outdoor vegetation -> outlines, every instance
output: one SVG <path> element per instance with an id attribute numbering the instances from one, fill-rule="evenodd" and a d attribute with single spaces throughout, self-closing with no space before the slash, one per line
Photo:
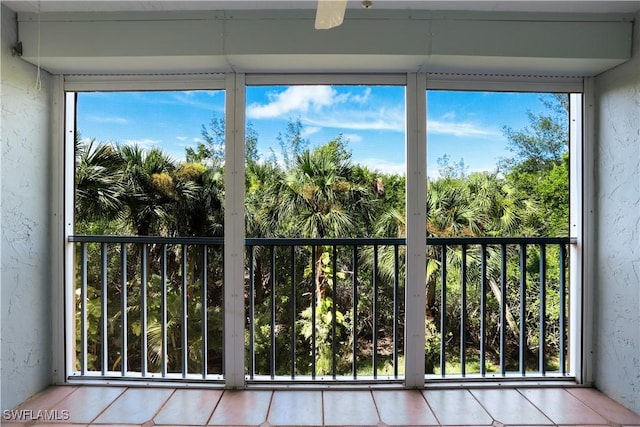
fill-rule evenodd
<path id="1" fill-rule="evenodd" d="M 246 134 L 246 234 L 248 239 L 245 277 L 247 373 L 252 376 L 356 375 L 385 377 L 403 374 L 404 296 L 405 176 L 382 173 L 354 162 L 347 140 L 341 135 L 314 148 L 303 138 L 301 121 L 292 119 L 278 137 L 279 148 L 266 157 L 258 155 L 259 136 L 249 124 Z M 76 254 L 86 251 L 86 297 L 82 298 L 83 267 L 77 254 L 76 292 L 77 369 L 82 365 L 82 303 L 86 303 L 87 371 L 122 371 L 138 371 L 179 373 L 223 375 L 223 241 L 213 239 L 205 243 L 76 243 Z M 520 333 L 523 318 L 526 371 L 538 371 L 540 340 L 546 350 L 545 369 L 559 371 L 560 319 L 560 282 L 562 257 L 559 244 L 546 247 L 513 245 L 448 245 L 428 244 L 426 272 L 425 363 L 427 373 L 441 374 L 440 347 L 445 349 L 446 373 L 461 373 L 461 342 L 465 342 L 464 369 L 467 374 L 480 372 L 480 347 L 485 345 L 487 372 L 500 369 L 500 340 L 504 338 L 506 370 L 519 371 Z M 224 119 L 216 117 L 202 127 L 203 144 L 187 149 L 184 161 L 176 161 L 160 150 L 76 138 L 75 235 L 194 237 L 223 237 L 224 201 Z M 542 96 L 547 108 L 544 114 L 531 114 L 526 129 L 505 129 L 512 155 L 501 160 L 495 171 L 470 174 L 463 161 L 444 156 L 439 161 L 439 177 L 427 180 L 427 238 L 568 236 L 569 200 L 568 96 Z M 331 238 L 387 238 L 384 244 L 333 245 Z M 281 245 L 259 239 L 296 238 L 323 239 L 322 243 Z M 482 276 L 486 276 L 486 324 L 481 326 Z M 526 294 L 519 293 L 521 254 L 526 274 Z M 541 271 L 546 295 L 544 307 L 540 303 Z M 500 307 L 504 297 L 506 323 L 501 323 Z M 539 337 L 541 312 L 547 334 Z M 540 269 L 540 257 L 546 258 L 545 269 Z M 505 276 L 506 294 L 500 284 Z M 519 315 L 522 301 L 527 309 Z"/>

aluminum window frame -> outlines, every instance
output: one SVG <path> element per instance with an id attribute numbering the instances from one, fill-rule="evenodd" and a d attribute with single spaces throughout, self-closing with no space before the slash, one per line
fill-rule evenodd
<path id="1" fill-rule="evenodd" d="M 65 239 L 73 233 L 74 185 L 75 93 L 93 91 L 136 91 L 225 90 L 225 116 L 227 127 L 225 142 L 225 189 L 227 196 L 225 203 L 225 282 L 236 284 L 225 288 L 225 360 L 224 370 L 225 387 L 246 388 L 244 369 L 244 190 L 244 154 L 246 87 L 261 85 L 404 85 L 406 109 L 405 149 L 406 161 L 406 202 L 407 230 L 416 229 L 407 233 L 405 361 L 404 387 L 424 387 L 424 328 L 420 326 L 424 318 L 426 231 L 423 226 L 426 219 L 426 196 L 427 168 L 426 158 L 428 145 L 426 132 L 427 94 L 428 89 L 479 91 L 539 92 L 561 92 L 570 94 L 570 148 L 570 193 L 571 237 L 577 238 L 577 244 L 571 247 L 571 294 L 570 370 L 578 383 L 590 383 L 592 375 L 591 361 L 588 356 L 592 338 L 588 320 L 591 312 L 593 285 L 587 262 L 593 251 L 587 245 L 592 241 L 591 218 L 592 195 L 583 189 L 592 181 L 593 159 L 589 149 L 593 140 L 593 80 L 576 77 L 529 76 L 429 73 L 382 74 L 271 74 L 218 73 L 189 75 L 120 75 L 116 76 L 64 75 L 56 78 L 53 112 L 55 153 L 52 160 L 52 170 L 56 192 L 52 206 L 59 225 L 52 243 L 54 270 L 57 281 L 62 281 L 54 293 L 54 316 L 64 322 L 54 321 L 54 351 L 65 357 L 54 355 L 53 378 L 55 384 L 69 382 L 74 356 L 74 310 L 73 271 L 74 245 Z"/>

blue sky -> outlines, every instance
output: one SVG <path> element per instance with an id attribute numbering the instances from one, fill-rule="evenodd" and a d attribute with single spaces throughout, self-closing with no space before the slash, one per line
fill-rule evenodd
<path id="1" fill-rule="evenodd" d="M 303 136 L 309 140 L 311 146 L 320 145 L 340 135 L 349 142 L 354 161 L 384 172 L 403 173 L 405 161 L 405 127 L 404 87 L 376 86 L 256 86 L 247 88 L 247 119 L 258 133 L 258 151 L 264 158 L 270 154 L 270 147 L 279 152 L 277 136 L 285 131 L 288 120 L 300 120 L 303 126 Z M 95 92 L 79 94 L 77 112 L 79 130 L 83 139 L 95 138 L 98 142 L 135 143 L 144 147 L 158 146 L 177 160 L 183 159 L 186 146 L 195 146 L 202 141 L 201 128 L 214 117 L 223 118 L 225 94 L 221 91 L 158 92 Z M 437 176 L 437 159 L 446 154 L 457 163 L 462 157 L 469 172 L 494 169 L 498 158 L 508 156 L 507 141 L 503 134 L 503 125 L 519 130 L 528 124 L 527 112 L 544 110 L 538 94 L 519 93 L 428 91 L 428 167 L 430 176 Z"/>

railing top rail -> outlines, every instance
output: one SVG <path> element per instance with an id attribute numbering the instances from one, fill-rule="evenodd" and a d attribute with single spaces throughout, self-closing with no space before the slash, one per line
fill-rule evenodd
<path id="1" fill-rule="evenodd" d="M 370 246 L 374 245 L 387 246 L 406 245 L 406 238 L 371 237 L 367 238 L 246 238 L 245 242 L 247 246 L 320 246 L 324 245 L 347 246 Z M 179 237 L 145 236 L 95 235 L 69 235 L 68 242 L 106 243 L 170 244 L 209 245 L 224 246 L 224 237 Z M 445 237 L 428 237 L 426 245 L 475 245 L 530 244 L 575 244 L 578 240 L 574 237 Z"/>
<path id="2" fill-rule="evenodd" d="M 71 235 L 67 237 L 69 242 L 104 243 L 126 243 L 149 244 L 178 244 L 223 246 L 224 242 L 224 237 L 208 237 L 204 236 L 200 237 L 177 237 L 155 236 L 137 236 L 115 235 Z"/>

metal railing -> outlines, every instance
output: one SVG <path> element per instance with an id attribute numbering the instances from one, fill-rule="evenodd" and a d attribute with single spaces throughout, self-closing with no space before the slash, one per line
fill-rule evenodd
<path id="1" fill-rule="evenodd" d="M 246 240 L 245 297 L 246 304 L 245 361 L 247 380 L 257 382 L 291 381 L 395 381 L 404 377 L 404 302 L 405 238 L 319 239 L 270 239 L 250 238 Z M 99 236 L 69 236 L 75 247 L 75 337 L 73 377 L 162 379 L 224 381 L 224 329 L 223 238 L 190 238 Z M 429 238 L 427 243 L 426 312 L 425 380 L 472 378 L 532 378 L 568 376 L 568 249 L 571 238 Z"/>

